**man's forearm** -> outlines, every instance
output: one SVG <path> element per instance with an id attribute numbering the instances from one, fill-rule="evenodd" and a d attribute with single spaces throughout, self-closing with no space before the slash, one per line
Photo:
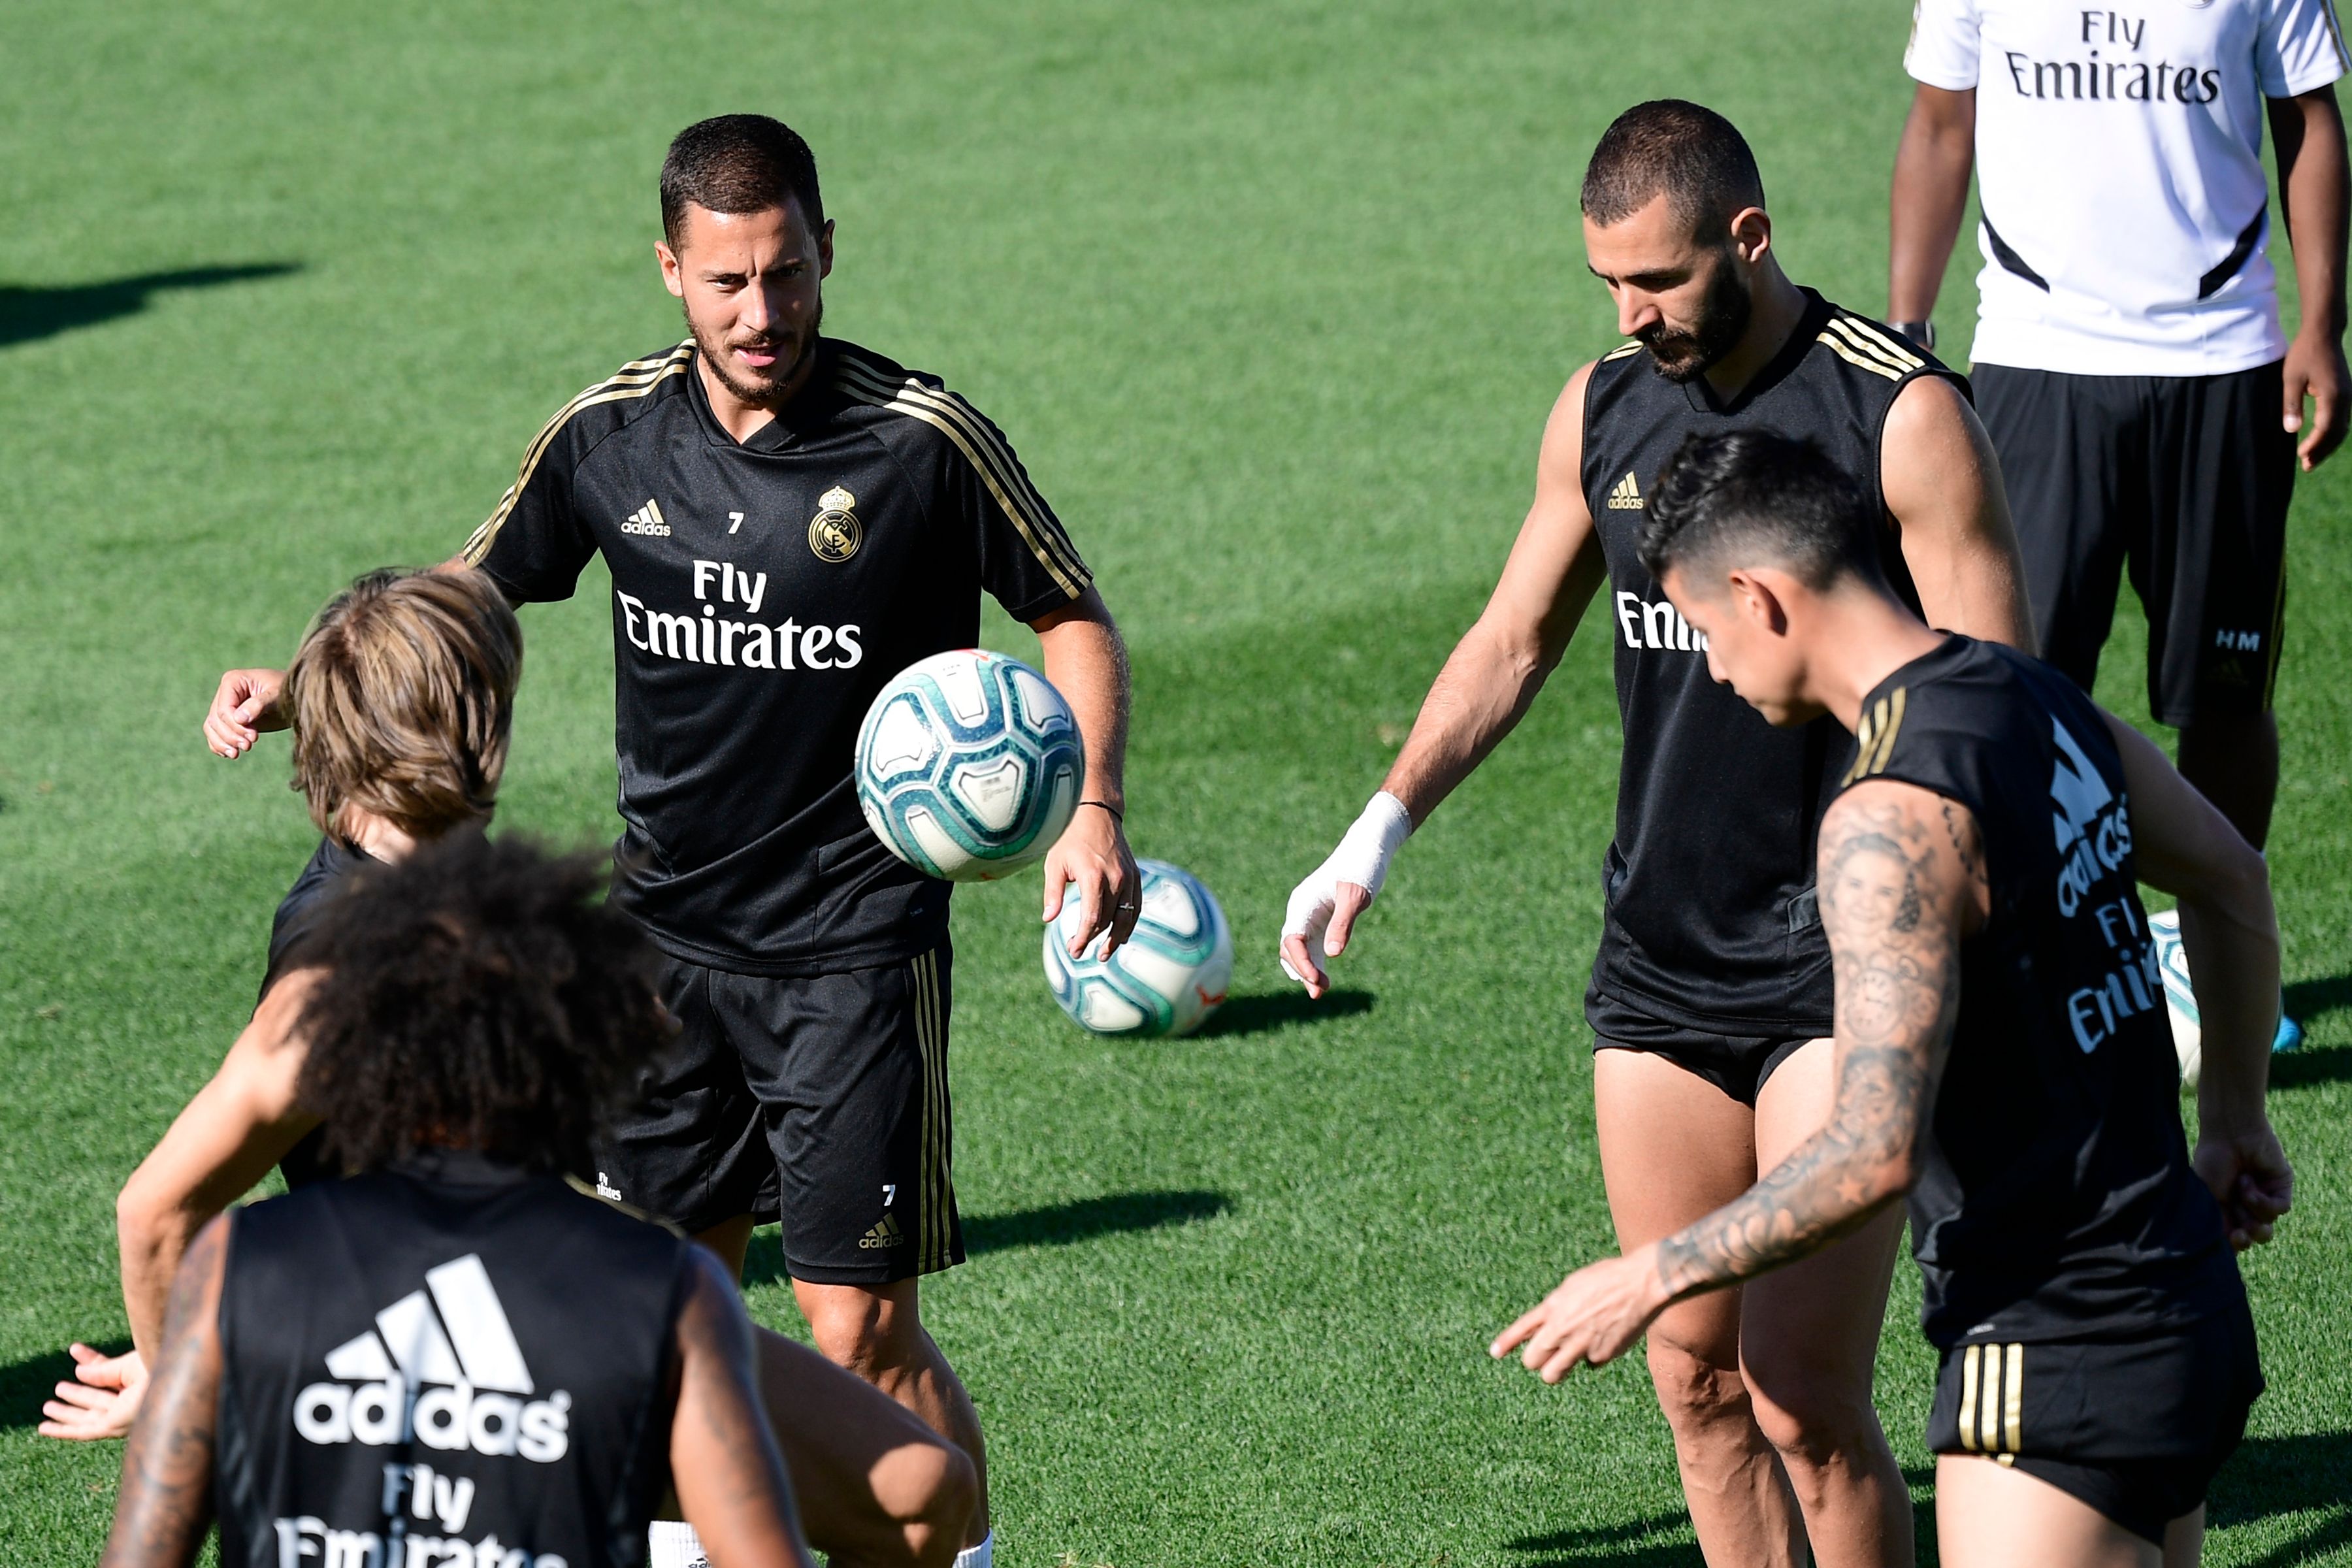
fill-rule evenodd
<path id="1" fill-rule="evenodd" d="M 1532 641 L 1520 646 L 1498 635 L 1482 618 L 1457 644 L 1426 696 L 1405 744 L 1381 786 L 1402 802 L 1418 827 L 1518 723 L 1540 689 L 1550 668 Z"/>
<path id="2" fill-rule="evenodd" d="M 2233 890 L 2225 897 L 2182 895 L 2179 906 L 2182 938 L 2195 987 L 2201 1026 L 2202 1062 L 2198 1089 L 2200 1132 L 2228 1137 L 2263 1123 L 2271 1046 L 2279 1005 L 2280 951 L 2265 877 L 2261 887 Z"/>
<path id="3" fill-rule="evenodd" d="M 1085 746 L 1087 771 L 1081 798 L 1103 801 L 1124 811 L 1124 757 L 1131 700 L 1131 679 L 1127 650 L 1115 625 L 1106 614 L 1076 616 L 1053 624 L 1039 632 L 1045 677 L 1072 706 Z"/>
<path id="4" fill-rule="evenodd" d="M 1890 205 L 1889 321 L 1907 322 L 1930 319 L 1964 215 L 1973 160 L 1973 98 L 1924 88 L 1917 91 L 1898 145 Z M 1969 113 L 1961 114 L 1963 98 Z"/>
<path id="5" fill-rule="evenodd" d="M 1871 1151 L 1843 1122 L 1832 1121 L 1738 1199 L 1658 1243 L 1659 1280 L 1675 1300 L 1732 1285 L 1809 1256 L 1863 1226 L 1906 1192 L 1906 1179 L 1882 1151 Z"/>
<path id="6" fill-rule="evenodd" d="M 2346 331 L 2345 262 L 2347 238 L 2347 207 L 2352 207 L 2352 174 L 2348 174 L 2344 127 L 2332 89 L 2324 89 L 2273 107 L 2273 126 L 2279 166 L 2282 203 L 2292 247 L 2304 331 L 2338 342 Z"/>
<path id="7" fill-rule="evenodd" d="M 192 1239 L 204 1219 L 177 1210 L 157 1214 L 118 1208 L 118 1226 L 121 1287 L 134 1348 L 152 1368 L 160 1344 L 173 1280 Z"/>

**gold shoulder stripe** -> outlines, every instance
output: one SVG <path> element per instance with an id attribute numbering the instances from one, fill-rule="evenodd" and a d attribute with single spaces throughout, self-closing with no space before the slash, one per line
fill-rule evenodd
<path id="1" fill-rule="evenodd" d="M 1628 342 L 1601 357 L 1600 363 L 1608 363 L 1628 357 L 1639 353 L 1643 346 L 1639 341 Z"/>
<path id="2" fill-rule="evenodd" d="M 1828 329 L 1836 331 L 1853 346 L 1879 362 L 1905 374 L 1922 368 L 1923 363 L 1913 356 L 1899 353 L 1859 329 L 1853 321 L 1841 318 L 1832 318 Z"/>
<path id="3" fill-rule="evenodd" d="M 1895 334 L 1883 331 L 1865 320 L 1849 315 L 1832 317 L 1832 323 L 1859 345 L 1874 351 L 1879 356 L 1908 371 L 1926 369 L 1926 360 Z"/>
<path id="4" fill-rule="evenodd" d="M 1850 363 L 1892 381 L 1900 381 L 1905 374 L 1865 355 L 1849 345 L 1830 331 L 1824 330 L 1819 336 L 1819 341 Z"/>
<path id="5" fill-rule="evenodd" d="M 845 353 L 840 359 L 836 384 L 859 401 L 918 419 L 942 432 L 967 459 L 1032 552 L 1072 599 L 1083 593 L 1089 576 L 1066 537 L 1003 445 L 962 400 L 951 394 L 935 393 L 911 379 L 895 384 Z"/>
<path id="6" fill-rule="evenodd" d="M 916 404 L 958 424 L 987 465 L 998 487 L 1026 502 L 1027 520 L 1038 525 L 1040 536 L 1053 548 L 1060 564 L 1082 579 L 1087 574 L 1076 552 L 1007 447 L 967 401 L 952 392 L 932 390 L 911 377 L 894 383 L 871 365 L 845 354 L 841 362 L 843 380 L 856 382 L 860 392 L 889 397 L 891 406 L 905 403 Z M 1022 521 L 1010 506 L 1007 513 Z"/>
<path id="7" fill-rule="evenodd" d="M 1855 733 L 1857 756 L 1839 783 L 1842 789 L 1864 777 L 1882 773 L 1891 759 L 1891 751 L 1903 722 L 1907 697 L 1907 687 L 1898 687 L 1887 697 L 1881 699 L 1864 712 Z"/>
<path id="8" fill-rule="evenodd" d="M 485 559 L 521 493 L 527 487 L 557 433 L 582 410 L 606 403 L 643 397 L 662 381 L 685 373 L 690 361 L 692 343 L 690 339 L 664 354 L 631 362 L 613 377 L 582 392 L 558 411 L 527 449 L 517 480 L 504 494 L 497 508 L 468 539 L 460 554 L 467 565 L 478 567 Z"/>

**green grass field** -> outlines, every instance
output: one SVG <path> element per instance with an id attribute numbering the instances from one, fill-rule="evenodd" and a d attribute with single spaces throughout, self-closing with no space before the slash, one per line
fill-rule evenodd
<path id="1" fill-rule="evenodd" d="M 1791 273 L 1871 313 L 1884 308 L 1885 180 L 1905 104 L 1903 5 L 1264 0 L 1146 7 L 1093 0 L 919 7 L 262 4 L 14 0 L 0 139 L 0 1563 L 94 1562 L 113 1497 L 120 1447 L 51 1445 L 31 1430 L 72 1338 L 121 1342 L 111 1195 L 247 1016 L 271 910 L 312 842 L 278 740 L 234 767 L 205 752 L 196 722 L 221 668 L 284 660 L 310 611 L 362 568 L 446 557 L 496 499 L 542 419 L 575 390 L 680 332 L 653 269 L 654 176 L 667 136 L 705 113 L 754 108 L 787 117 L 815 143 L 840 230 L 830 328 L 946 376 L 1005 426 L 1097 570 L 1136 654 L 1133 842 L 1207 879 L 1239 931 L 1236 999 L 1205 1038 L 1127 1046 L 1084 1037 L 1055 1012 L 1039 973 L 1034 880 L 958 899 L 957 1173 L 975 1258 L 925 1295 L 988 1424 L 1003 1561 L 1014 1567 L 1279 1563 L 1522 1568 L 1695 1563 L 1668 1441 L 1637 1359 L 1551 1390 L 1483 1356 L 1486 1336 L 1610 1239 L 1593 1145 L 1583 989 L 1617 763 L 1604 622 L 1595 619 L 1521 731 L 1413 844 L 1322 1007 L 1286 991 L 1272 955 L 1283 898 L 1373 789 L 1430 677 L 1482 601 L 1524 507 L 1544 412 L 1572 366 L 1615 341 L 1606 296 L 1584 273 L 1574 191 L 1593 139 L 1627 103 L 1672 92 L 1721 107 L 1756 143 Z M 2216 1563 L 2352 1563 L 2352 931 L 2343 895 L 2352 878 L 2352 457 L 2303 487 L 2282 706 L 2287 775 L 2273 846 L 2291 988 L 2312 1045 L 2278 1070 L 2274 1113 L 2301 1169 L 2301 1204 L 2277 1245 L 2247 1264 L 2273 1386 L 2214 1500 Z M 526 611 L 530 664 L 502 822 L 573 842 L 613 830 L 608 626 L 593 580 L 572 603 Z M 1906 1266 L 1882 1352 L 1879 1401 L 1929 1521 L 1922 1424 L 1930 1370 Z M 2126 610 L 2103 695 L 2143 718 L 2137 616 Z M 763 1321 L 793 1321 L 772 1239 L 755 1252 L 750 1299 Z M 1941 317 L 1964 351 L 1973 265 L 1956 268 Z M 995 616 L 990 639 L 1017 653 L 1034 643 Z"/>

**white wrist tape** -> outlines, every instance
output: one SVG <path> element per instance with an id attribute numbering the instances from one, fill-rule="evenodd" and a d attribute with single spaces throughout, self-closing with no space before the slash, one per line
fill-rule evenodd
<path id="1" fill-rule="evenodd" d="M 1326 860 L 1294 889 L 1287 903 L 1283 934 L 1305 937 L 1310 951 L 1328 956 L 1324 936 L 1335 909 L 1338 886 L 1344 882 L 1363 887 L 1373 899 L 1380 893 L 1391 860 L 1412 829 L 1410 816 L 1401 800 L 1385 791 L 1376 794 Z M 1305 979 L 1292 971 L 1293 979 Z"/>

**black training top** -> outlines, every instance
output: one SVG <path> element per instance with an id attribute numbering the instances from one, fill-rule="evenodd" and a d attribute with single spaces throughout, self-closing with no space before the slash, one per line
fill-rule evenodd
<path id="1" fill-rule="evenodd" d="M 257 1004 L 287 971 L 301 966 L 304 946 L 315 931 L 323 910 L 354 869 L 376 863 L 372 857 L 330 834 L 325 836 L 281 901 L 274 916 L 265 972 Z M 324 1153 L 323 1128 L 313 1128 L 279 1161 L 278 1167 L 289 1189 L 335 1174 Z"/>
<path id="2" fill-rule="evenodd" d="M 1592 366 L 1584 405 L 1582 486 L 1609 566 L 1617 689 L 1623 735 L 1615 836 L 1604 867 L 1605 917 L 1592 978 L 1595 989 L 1673 1023 L 1731 1035 L 1826 1037 L 1832 1027 L 1832 976 L 1812 896 L 1815 829 L 1852 742 L 1827 718 L 1796 730 L 1777 730 L 1708 673 L 1704 646 L 1642 565 L 1636 551 L 1655 478 L 1687 435 L 1758 428 L 1812 440 L 1880 500 L 1880 438 L 1886 414 L 1902 388 L 1923 374 L 1966 382 L 1903 339 L 1805 290 L 1808 308 L 1783 350 L 1729 403 L 1719 404 L 1703 377 L 1680 384 L 1661 377 L 1644 346 L 1629 342 Z M 1906 600 L 1917 602 L 1890 521 L 1885 567 Z"/>
<path id="3" fill-rule="evenodd" d="M 808 388 L 751 439 L 739 445 L 715 420 L 688 343 L 635 363 L 567 404 L 528 449 L 518 480 L 462 552 L 519 602 L 566 599 L 591 556 L 602 552 L 612 573 L 620 816 L 618 896 L 666 951 L 688 961 L 743 973 L 802 974 L 891 963 L 935 946 L 945 934 L 950 889 L 896 860 L 864 823 L 851 777 L 856 730 L 880 687 L 912 661 L 976 642 L 982 588 L 1018 620 L 1034 620 L 1082 595 L 1087 569 L 996 427 L 938 381 L 842 341 L 824 339 Z"/>
<path id="4" fill-rule="evenodd" d="M 642 1563 L 648 1522 L 669 1481 L 667 1453 L 676 1388 L 675 1324 L 689 1279 L 689 1242 L 573 1191 L 555 1176 L 526 1173 L 467 1153 L 443 1152 L 346 1181 L 328 1182 L 233 1212 L 218 1321 L 222 1350 L 215 1498 L 226 1568 L 281 1568 L 281 1564 L 534 1563 L 591 1568 Z"/>
<path id="5" fill-rule="evenodd" d="M 1864 700 L 1859 753 L 1839 787 L 1878 777 L 1916 784 L 1964 805 L 1978 822 L 1990 889 L 1990 919 L 1961 945 L 1960 1003 L 1946 1070 L 1936 1098 L 1923 1176 L 1909 1199 L 1914 1250 L 1925 1278 L 1923 1329 L 1941 1348 L 1979 1337 L 2006 1342 L 2111 1337 L 2178 1324 L 2210 1310 L 2217 1295 L 2241 1289 L 2218 1205 L 2189 1163 L 2179 1102 L 2179 1078 L 2161 981 L 2137 892 L 2121 757 L 2097 709 L 2060 671 L 2003 647 L 1957 636 L 1888 676 Z"/>

